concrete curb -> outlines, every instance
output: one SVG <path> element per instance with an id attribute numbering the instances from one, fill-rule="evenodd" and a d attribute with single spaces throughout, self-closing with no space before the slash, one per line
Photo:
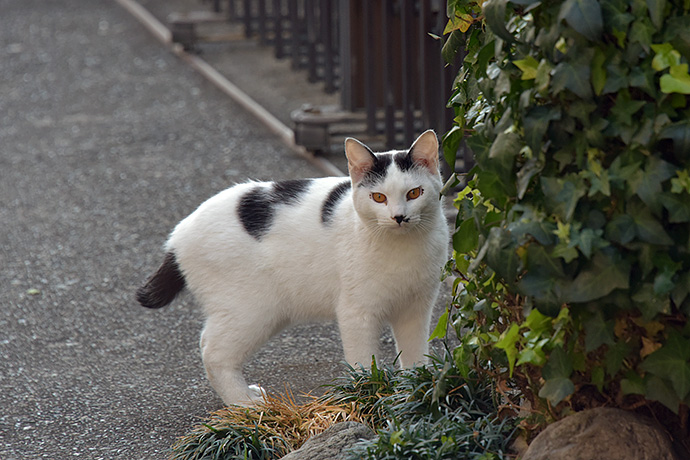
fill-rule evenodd
<path id="1" fill-rule="evenodd" d="M 193 68 L 256 118 L 272 132 L 278 136 L 292 151 L 309 162 L 328 175 L 343 176 L 347 175 L 327 159 L 314 156 L 303 147 L 294 143 L 294 131 L 282 122 L 230 81 L 207 62 L 196 55 L 185 52 L 181 45 L 172 42 L 172 34 L 168 28 L 138 3 L 134 0 L 114 0 L 139 21 L 155 38 L 170 48 L 172 52 Z"/>

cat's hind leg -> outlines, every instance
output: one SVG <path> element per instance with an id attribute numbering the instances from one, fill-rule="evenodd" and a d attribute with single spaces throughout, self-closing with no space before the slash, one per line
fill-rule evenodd
<path id="1" fill-rule="evenodd" d="M 269 324 L 265 318 L 257 317 L 257 310 L 252 311 L 243 311 L 241 315 L 213 315 L 207 319 L 200 341 L 202 357 L 207 376 L 212 386 L 226 405 L 248 405 L 263 399 L 265 393 L 262 388 L 257 385 L 247 385 L 242 372 L 242 366 L 247 359 L 276 332 L 278 328 L 276 324 Z"/>

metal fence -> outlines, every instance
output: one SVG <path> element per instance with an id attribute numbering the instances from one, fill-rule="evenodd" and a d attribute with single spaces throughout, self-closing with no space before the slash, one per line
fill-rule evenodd
<path id="1" fill-rule="evenodd" d="M 243 22 L 245 37 L 258 39 L 264 45 L 273 47 L 276 58 L 291 60 L 293 68 L 306 69 L 309 81 L 322 81 L 326 92 L 340 92 L 340 107 L 317 107 L 294 112 L 296 142 L 312 150 L 328 149 L 331 136 L 338 132 L 362 135 L 369 141 L 390 148 L 408 145 L 419 132 L 432 127 L 441 134 L 451 127 L 454 114 L 446 105 L 458 66 L 447 65 L 441 58 L 441 42 L 430 34 L 440 36 L 446 23 L 444 0 L 207 0 L 213 10 L 225 13 L 230 20 Z"/>

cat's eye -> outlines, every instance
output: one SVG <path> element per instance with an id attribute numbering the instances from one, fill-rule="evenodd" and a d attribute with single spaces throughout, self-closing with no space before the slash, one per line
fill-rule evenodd
<path id="1" fill-rule="evenodd" d="M 384 203 L 387 201 L 387 197 L 384 194 L 376 192 L 371 194 L 371 197 L 375 202 L 380 203 Z"/>
<path id="2" fill-rule="evenodd" d="M 420 187 L 415 187 L 417 188 L 412 189 L 408 192 L 406 196 L 408 201 L 416 199 L 423 194 L 423 189 Z"/>

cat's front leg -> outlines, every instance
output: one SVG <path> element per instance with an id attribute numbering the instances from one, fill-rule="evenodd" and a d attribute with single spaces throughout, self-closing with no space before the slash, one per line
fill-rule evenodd
<path id="1" fill-rule="evenodd" d="M 353 366 L 360 364 L 366 368 L 371 367 L 372 356 L 378 355 L 378 345 L 382 327 L 379 320 L 373 317 L 355 313 L 355 308 L 345 308 L 339 311 L 337 317 L 345 358 L 348 363 Z"/>
<path id="2" fill-rule="evenodd" d="M 408 368 L 417 365 L 421 365 L 427 362 L 429 330 L 432 310 L 431 306 L 416 305 L 412 305 L 407 308 L 397 312 L 390 320 L 394 335 L 397 349 L 401 366 Z"/>

